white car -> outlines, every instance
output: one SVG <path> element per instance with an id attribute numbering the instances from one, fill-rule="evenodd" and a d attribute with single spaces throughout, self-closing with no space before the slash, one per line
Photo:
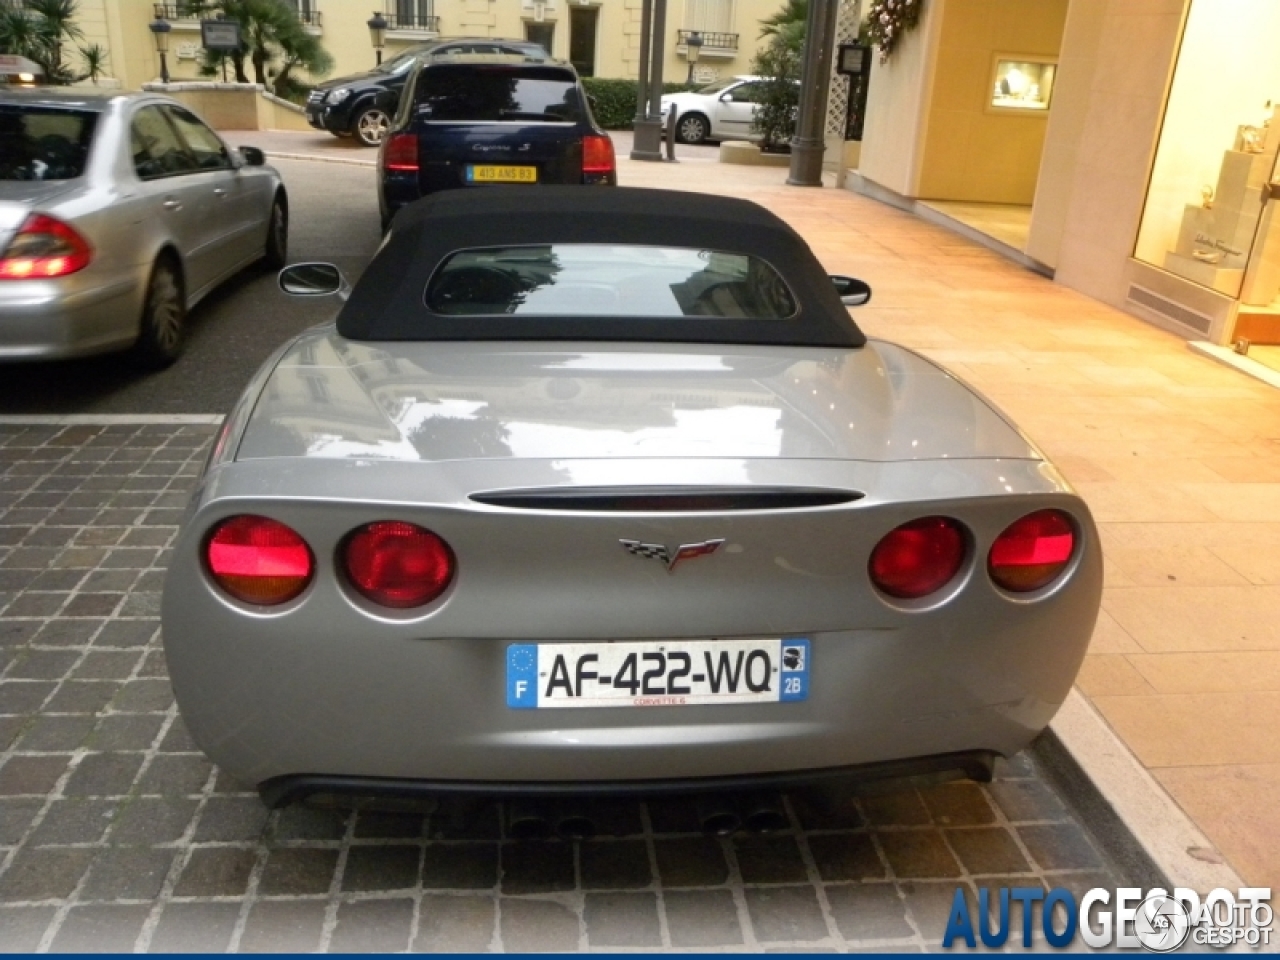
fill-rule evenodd
<path id="1" fill-rule="evenodd" d="M 762 77 L 745 75 L 719 80 L 698 90 L 666 95 L 660 99 L 663 117 L 668 119 L 673 103 L 677 109 L 677 139 L 682 143 L 697 144 L 712 140 L 755 139 L 751 126 L 762 90 Z"/>

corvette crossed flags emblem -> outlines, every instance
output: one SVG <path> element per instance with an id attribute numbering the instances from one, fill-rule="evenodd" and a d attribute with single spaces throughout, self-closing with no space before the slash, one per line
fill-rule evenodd
<path id="1" fill-rule="evenodd" d="M 721 539 L 708 540 L 700 543 L 682 544 L 673 552 L 662 544 L 643 543 L 639 541 L 623 539 L 618 542 L 632 555 L 643 558 L 659 560 L 665 565 L 669 573 L 682 561 L 709 555 L 717 551 L 725 541 Z"/>

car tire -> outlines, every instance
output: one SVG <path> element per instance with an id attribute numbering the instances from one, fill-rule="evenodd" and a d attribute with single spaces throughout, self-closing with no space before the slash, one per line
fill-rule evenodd
<path id="1" fill-rule="evenodd" d="M 682 143 L 694 145 L 706 142 L 710 134 L 710 126 L 706 117 L 699 113 L 691 112 L 677 117 L 677 140 Z"/>
<path id="2" fill-rule="evenodd" d="M 154 265 L 145 295 L 139 336 L 133 349 L 133 356 L 140 365 L 148 369 L 161 369 L 169 366 L 177 360 L 185 344 L 186 322 L 185 298 L 180 273 L 172 257 L 162 256 Z"/>
<path id="3" fill-rule="evenodd" d="M 271 270 L 279 270 L 287 264 L 288 238 L 288 209 L 283 197 L 278 193 L 272 204 L 268 226 L 268 230 L 263 260 L 264 265 Z"/>
<path id="4" fill-rule="evenodd" d="M 352 127 L 352 132 L 357 141 L 367 147 L 379 147 L 390 125 L 390 117 L 387 112 L 376 106 L 372 106 L 362 110 L 357 114 Z"/>

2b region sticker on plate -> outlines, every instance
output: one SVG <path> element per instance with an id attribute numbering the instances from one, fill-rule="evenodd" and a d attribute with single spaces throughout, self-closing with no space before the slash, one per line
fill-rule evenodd
<path id="1" fill-rule="evenodd" d="M 514 644 L 507 648 L 507 706 L 519 709 L 594 707 L 681 706 L 800 701 L 808 699 L 810 668 L 810 641 L 803 637 L 726 640 L 705 640 Z"/>

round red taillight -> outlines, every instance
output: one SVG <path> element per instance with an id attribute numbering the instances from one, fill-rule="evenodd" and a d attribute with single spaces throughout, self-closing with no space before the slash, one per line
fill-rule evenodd
<path id="1" fill-rule="evenodd" d="M 1025 516 L 1005 529 L 993 543 L 988 560 L 989 575 L 998 586 L 1013 592 L 1030 592 L 1043 588 L 1057 578 L 1066 567 L 1074 551 L 1075 541 L 1074 527 L 1067 515 L 1059 510 L 1042 510 Z"/>
<path id="2" fill-rule="evenodd" d="M 311 581 L 315 567 L 311 552 L 303 538 L 286 525 L 262 516 L 242 515 L 224 520 L 215 527 L 207 543 L 206 558 L 209 570 L 215 582 L 231 596 L 244 602 L 260 605 L 279 605 L 297 597 Z"/>
<path id="3" fill-rule="evenodd" d="M 934 516 L 911 521 L 896 528 L 883 537 L 872 552 L 869 564 L 870 578 L 877 588 L 892 597 L 902 599 L 917 599 L 935 592 L 952 580 L 962 565 L 965 554 L 965 537 L 961 524 L 949 518 Z"/>
<path id="4" fill-rule="evenodd" d="M 435 599 L 447 588 L 455 572 L 455 560 L 451 549 L 439 536 L 416 525 L 397 521 L 383 521 L 369 524 L 357 530 L 347 539 L 343 552 L 343 560 L 348 578 L 355 589 L 364 597 L 381 606 L 401 609 L 421 606 Z"/>

